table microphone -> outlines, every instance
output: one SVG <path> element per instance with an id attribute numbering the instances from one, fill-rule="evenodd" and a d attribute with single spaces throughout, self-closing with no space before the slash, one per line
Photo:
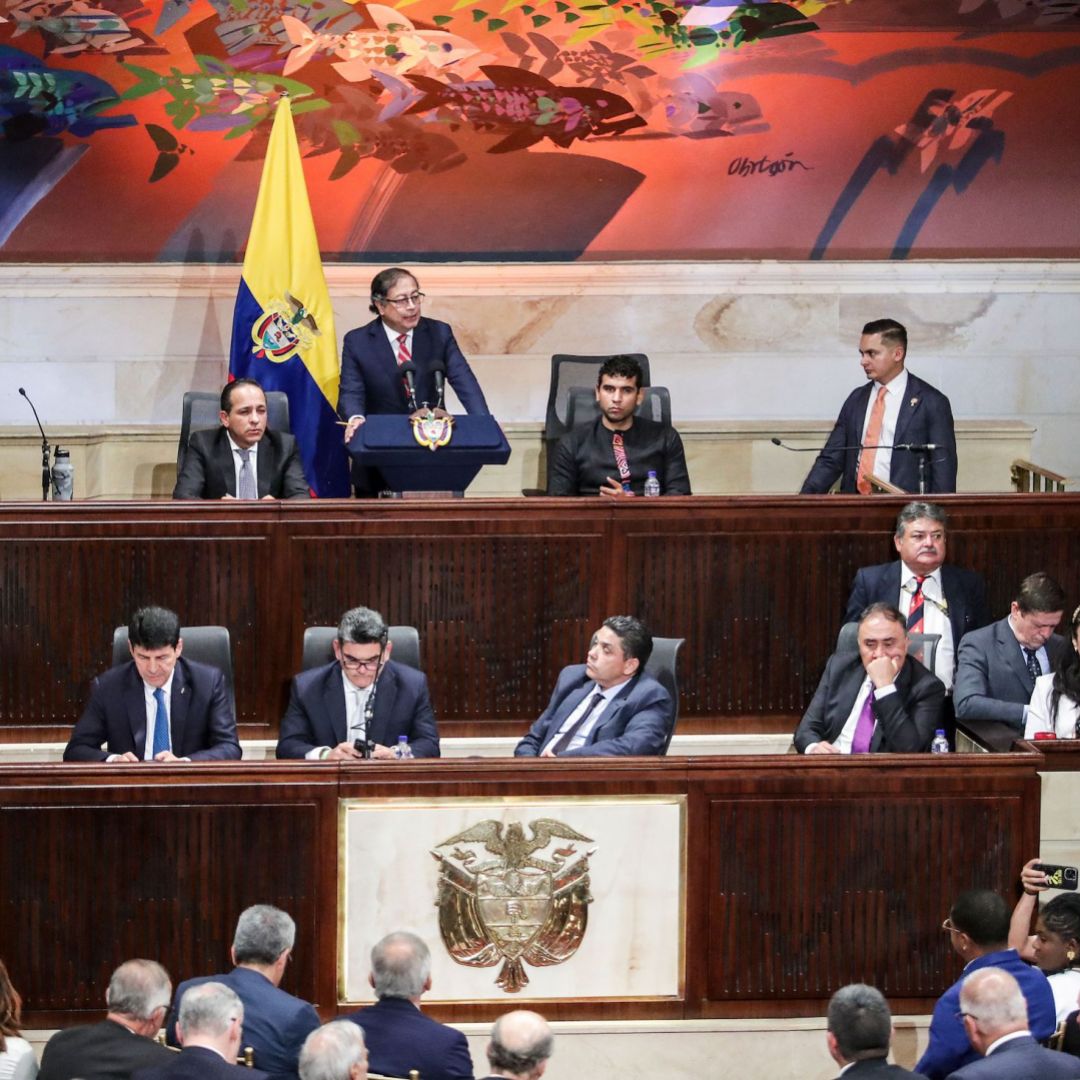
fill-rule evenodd
<path id="1" fill-rule="evenodd" d="M 23 387 L 19 387 L 18 392 L 26 399 L 32 410 L 42 436 L 42 500 L 47 502 L 51 476 L 51 472 L 49 463 L 50 447 L 34 405 Z"/>
<path id="2" fill-rule="evenodd" d="M 415 364 L 411 361 L 407 361 L 399 366 L 399 371 L 405 384 L 408 402 L 412 411 L 417 411 L 417 405 L 415 393 L 415 379 L 416 369 Z"/>
<path id="3" fill-rule="evenodd" d="M 432 369 L 436 391 L 437 400 L 436 407 L 440 409 L 444 408 L 445 377 L 445 364 L 440 360 L 433 364 Z"/>

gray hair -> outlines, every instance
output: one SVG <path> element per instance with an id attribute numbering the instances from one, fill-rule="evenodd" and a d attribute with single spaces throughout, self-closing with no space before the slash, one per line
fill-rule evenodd
<path id="1" fill-rule="evenodd" d="M 283 952 L 293 947 L 296 933 L 295 923 L 288 913 L 270 905 L 255 905 L 244 910 L 239 917 L 233 942 L 236 963 L 241 964 L 273 964 Z"/>
<path id="2" fill-rule="evenodd" d="M 431 966 L 431 954 L 425 942 L 415 934 L 405 931 L 398 931 L 387 935 L 374 946 L 371 953 L 371 967 L 376 997 L 403 998 L 410 999 L 419 997 L 423 992 L 430 976 Z"/>
<path id="3" fill-rule="evenodd" d="M 552 1056 L 553 1048 L 553 1037 L 547 1022 L 539 1014 L 526 1010 L 516 1010 L 499 1017 L 493 1026 L 487 1054 L 491 1069 L 521 1075 L 529 1075 Z"/>
<path id="4" fill-rule="evenodd" d="M 362 1061 L 366 1061 L 366 1050 L 363 1033 L 359 1025 L 349 1020 L 337 1020 L 316 1029 L 307 1036 L 299 1056 L 299 1080 L 348 1080 L 352 1067 Z"/>
<path id="5" fill-rule="evenodd" d="M 850 984 L 837 991 L 830 1000 L 827 1012 L 827 1030 L 833 1034 L 840 1054 L 848 1062 L 887 1056 L 890 1044 L 892 1028 L 891 1014 L 886 999 L 876 988 L 865 984 Z"/>
<path id="6" fill-rule="evenodd" d="M 145 959 L 132 959 L 122 964 L 113 972 L 106 994 L 106 1003 L 109 1011 L 141 1020 L 149 1020 L 156 1009 L 169 1006 L 172 994 L 171 980 L 166 970 L 156 961 Z"/>
<path id="7" fill-rule="evenodd" d="M 903 538 L 907 526 L 917 520 L 926 519 L 941 525 L 944 530 L 947 524 L 947 515 L 945 509 L 941 506 L 923 501 L 911 501 L 901 509 L 896 520 L 895 534 L 896 538 Z"/>
<path id="8" fill-rule="evenodd" d="M 233 1019 L 243 1024 L 244 1010 L 242 1001 L 234 991 L 221 982 L 208 981 L 189 988 L 181 998 L 177 1023 L 181 1033 L 185 1037 L 196 1034 L 220 1037 L 226 1034 Z"/>
<path id="9" fill-rule="evenodd" d="M 388 628 L 380 613 L 366 607 L 360 606 L 344 612 L 338 625 L 337 638 L 340 643 L 353 643 L 357 644 L 382 643 L 388 633 Z"/>
<path id="10" fill-rule="evenodd" d="M 989 966 L 978 970 L 964 980 L 960 994 L 960 1006 L 963 1011 L 969 1012 L 982 1034 L 989 1034 L 1020 1025 L 1026 1026 L 1028 1021 L 1027 1003 L 1016 979 L 1010 973 L 999 967 Z"/>

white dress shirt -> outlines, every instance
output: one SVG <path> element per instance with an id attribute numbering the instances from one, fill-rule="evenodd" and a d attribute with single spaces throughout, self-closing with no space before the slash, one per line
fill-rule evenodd
<path id="1" fill-rule="evenodd" d="M 239 498 L 240 488 L 240 474 L 243 462 L 241 454 L 242 448 L 234 440 L 227 430 L 227 436 L 232 452 L 234 468 L 234 492 Z M 257 464 L 258 442 L 249 448 L 249 461 L 251 473 L 255 483 L 256 495 L 258 494 L 258 477 Z"/>
<path id="2" fill-rule="evenodd" d="M 351 745 L 358 739 L 367 738 L 366 723 L 366 711 L 367 703 L 375 685 L 374 681 L 366 688 L 358 688 L 350 681 L 342 667 L 341 672 L 344 695 L 346 719 L 346 739 Z M 323 758 L 333 747 L 319 746 L 305 753 L 305 758 L 314 760 Z"/>
<path id="3" fill-rule="evenodd" d="M 941 638 L 936 651 L 933 672 L 945 685 L 947 692 L 951 692 L 954 677 L 955 651 L 951 623 L 947 615 L 947 602 L 943 592 L 940 567 L 923 580 L 923 632 L 927 634 L 939 634 Z M 905 618 L 909 613 L 912 599 L 917 587 L 915 579 L 917 573 L 901 562 L 901 589 L 898 606 Z"/>
<path id="4" fill-rule="evenodd" d="M 382 325 L 391 346 L 392 353 L 396 362 L 399 349 L 399 342 L 400 332 L 391 328 L 383 319 Z M 413 334 L 413 330 L 406 331 L 406 344 L 410 357 L 412 356 Z"/>
<path id="5" fill-rule="evenodd" d="M 892 450 L 883 447 L 891 447 L 894 440 L 899 413 L 906 394 L 908 382 L 908 373 L 905 367 L 888 384 L 873 383 L 862 428 L 861 442 L 865 443 L 867 430 L 873 408 L 877 398 L 879 389 L 884 385 L 886 391 L 884 416 L 878 442 L 883 448 L 877 450 L 874 462 L 874 475 L 886 481 L 890 480 Z"/>
<path id="6" fill-rule="evenodd" d="M 583 746 L 600 719 L 607 710 L 612 700 L 624 687 L 625 681 L 603 690 L 594 682 L 579 704 L 564 721 L 549 742 L 543 749 L 548 750 L 560 740 L 563 735 L 589 708 L 593 698 L 597 692 L 602 693 L 605 700 L 594 710 L 589 718 L 575 734 L 565 750 L 572 750 Z"/>

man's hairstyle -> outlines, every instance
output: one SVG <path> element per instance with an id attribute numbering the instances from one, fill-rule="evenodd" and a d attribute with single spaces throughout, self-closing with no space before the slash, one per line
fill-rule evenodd
<path id="1" fill-rule="evenodd" d="M 964 980 L 960 994 L 960 1006 L 962 1011 L 970 1013 L 978 1028 L 984 1035 L 1021 1024 L 1026 1026 L 1028 1019 L 1027 1004 L 1020 986 L 1012 974 L 1001 968 L 989 966 L 978 970 Z"/>
<path id="2" fill-rule="evenodd" d="M 21 1015 L 21 998 L 12 984 L 5 965 L 0 960 L 0 1054 L 6 1049 L 6 1037 L 16 1037 L 20 1035 Z"/>
<path id="3" fill-rule="evenodd" d="M 983 947 L 1004 946 L 1008 939 L 1010 919 L 1010 909 L 1003 898 L 992 890 L 976 889 L 963 892 L 956 900 L 950 912 L 949 919 L 957 930 L 964 933 L 976 944 Z"/>
<path id="4" fill-rule="evenodd" d="M 109 1011 L 140 1020 L 149 1020 L 156 1009 L 169 1006 L 172 994 L 171 980 L 165 969 L 155 961 L 146 959 L 132 959 L 122 964 L 113 972 L 106 993 L 106 1003 Z"/>
<path id="5" fill-rule="evenodd" d="M 375 992 L 378 998 L 419 998 L 423 992 L 430 976 L 431 966 L 430 952 L 424 941 L 415 934 L 405 931 L 398 931 L 387 935 L 374 945 L 371 954 L 371 966 Z"/>
<path id="6" fill-rule="evenodd" d="M 639 660 L 638 674 L 642 673 L 653 649 L 653 637 L 645 624 L 635 617 L 627 615 L 616 615 L 605 619 L 602 625 L 611 630 L 619 637 L 624 654 L 628 658 L 635 658 Z"/>
<path id="7" fill-rule="evenodd" d="M 1040 571 L 1030 575 L 1022 581 L 1015 599 L 1022 613 L 1051 613 L 1064 611 L 1066 604 L 1065 592 L 1060 585 L 1045 572 Z"/>
<path id="8" fill-rule="evenodd" d="M 162 607 L 148 606 L 137 610 L 130 619 L 128 630 L 129 644 L 147 649 L 157 649 L 167 647 L 175 648 L 180 640 L 181 626 L 179 618 L 175 613 Z"/>
<path id="9" fill-rule="evenodd" d="M 644 385 L 644 374 L 640 362 L 632 356 L 619 354 L 609 357 L 599 369 L 597 381 L 598 388 L 606 376 L 611 376 L 635 380 L 636 389 L 641 389 Z"/>
<path id="10" fill-rule="evenodd" d="M 859 626 L 870 617 L 877 616 L 882 616 L 891 622 L 898 623 L 906 635 L 907 631 L 906 619 L 894 604 L 882 600 L 871 604 L 864 608 L 859 617 Z"/>
<path id="11" fill-rule="evenodd" d="M 340 620 L 336 637 L 340 643 L 366 644 L 373 643 L 382 644 L 389 631 L 381 614 L 371 609 L 361 606 L 345 611 Z"/>
<path id="12" fill-rule="evenodd" d="M 892 1025 L 890 1009 L 884 996 L 874 987 L 864 984 L 852 984 L 839 989 L 830 1000 L 827 1013 L 827 1029 L 835 1038 L 839 1052 L 848 1062 L 887 1056 L 890 1044 Z"/>
<path id="13" fill-rule="evenodd" d="M 220 982 L 208 981 L 189 988 L 183 995 L 180 1002 L 177 1024 L 183 1036 L 198 1034 L 221 1036 L 225 1034 L 233 1017 L 243 1023 L 244 1010 L 242 1001 L 232 989 Z"/>
<path id="14" fill-rule="evenodd" d="M 917 520 L 927 519 L 941 525 L 944 530 L 947 524 L 947 515 L 945 509 L 938 505 L 922 501 L 912 501 L 903 507 L 896 520 L 895 537 L 903 538 L 907 526 Z"/>
<path id="15" fill-rule="evenodd" d="M 231 412 L 231 402 L 233 393 L 235 389 L 243 386 L 248 386 L 253 387 L 263 392 L 265 398 L 265 391 L 261 384 L 255 379 L 247 377 L 242 377 L 234 380 L 225 384 L 221 392 L 220 401 L 220 411 L 227 414 Z"/>
<path id="16" fill-rule="evenodd" d="M 902 346 L 906 356 L 908 343 L 906 328 L 897 321 L 889 318 L 885 318 L 871 321 L 865 324 L 862 330 L 862 334 L 867 335 L 881 334 L 882 343 L 891 347 Z"/>
<path id="17" fill-rule="evenodd" d="M 411 271 L 400 267 L 392 267 L 379 272 L 371 281 L 371 296 L 372 302 L 369 306 L 369 310 L 373 313 L 378 314 L 378 309 L 375 305 L 375 301 L 386 301 L 397 280 L 402 277 L 407 277 L 413 280 L 419 289 L 419 281 Z"/>
<path id="18" fill-rule="evenodd" d="M 274 964 L 284 951 L 293 948 L 296 932 L 295 923 L 288 913 L 270 905 L 255 905 L 244 910 L 238 920 L 233 942 L 236 964 Z"/>
<path id="19" fill-rule="evenodd" d="M 536 1037 L 528 1042 L 523 1042 L 511 1048 L 506 1045 L 503 1032 L 504 1022 L 511 1013 L 500 1017 L 494 1023 L 487 1051 L 488 1060 L 492 1070 L 520 1075 L 526 1075 L 537 1069 L 539 1065 L 551 1057 L 553 1050 L 553 1037 L 549 1028 L 540 1022 L 542 1018 L 536 1017 L 535 1031 Z"/>
<path id="20" fill-rule="evenodd" d="M 302 1080 L 348 1080 L 352 1067 L 365 1058 L 366 1051 L 363 1032 L 359 1025 L 349 1020 L 337 1020 L 315 1029 L 307 1036 L 299 1056 L 299 1075 Z"/>

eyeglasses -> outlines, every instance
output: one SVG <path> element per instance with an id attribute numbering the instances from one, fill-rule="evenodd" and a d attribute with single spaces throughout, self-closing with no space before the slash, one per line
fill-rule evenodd
<path id="1" fill-rule="evenodd" d="M 413 305 L 419 306 L 425 298 L 425 294 L 418 291 L 406 296 L 393 298 L 389 297 L 382 298 L 382 302 L 392 304 L 398 307 L 407 307 Z"/>
<path id="2" fill-rule="evenodd" d="M 382 651 L 374 657 L 363 659 L 351 657 L 346 654 L 342 653 L 340 660 L 343 667 L 351 671 L 357 671 L 361 670 L 370 671 L 376 671 L 382 658 Z"/>
<path id="3" fill-rule="evenodd" d="M 957 929 L 954 924 L 953 925 L 950 918 L 946 918 L 942 924 L 941 929 L 951 932 L 956 931 Z"/>
<path id="4" fill-rule="evenodd" d="M 962 1010 L 955 1013 L 954 1015 L 956 1019 L 961 1021 L 966 1017 L 970 1018 L 977 1023 L 979 1019 L 975 1014 Z"/>

